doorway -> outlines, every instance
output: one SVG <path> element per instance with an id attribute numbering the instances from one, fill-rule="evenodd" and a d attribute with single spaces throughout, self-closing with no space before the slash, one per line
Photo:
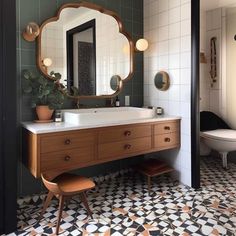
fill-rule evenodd
<path id="1" fill-rule="evenodd" d="M 16 200 L 17 190 L 17 150 L 18 152 L 17 143 L 17 108 L 16 103 L 17 99 L 16 78 L 16 4 L 15 0 L 2 0 L 0 3 L 0 9 L 1 13 L 0 22 L 1 27 L 0 30 L 0 100 L 0 144 L 0 234 L 5 233 L 9 233 L 16 230 L 17 218 L 16 208 L 17 204 Z"/>
<path id="2" fill-rule="evenodd" d="M 71 29 L 66 32 L 67 44 L 67 87 L 69 88 L 74 87 L 78 88 L 79 95 L 83 96 L 87 96 L 96 95 L 96 20 L 94 19 L 83 24 Z"/>

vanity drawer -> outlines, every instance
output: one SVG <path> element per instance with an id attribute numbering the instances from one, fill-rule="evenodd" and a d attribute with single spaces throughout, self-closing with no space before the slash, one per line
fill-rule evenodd
<path id="1" fill-rule="evenodd" d="M 95 142 L 95 133 L 91 132 L 80 132 L 76 133 L 70 133 L 62 135 L 52 135 L 44 137 L 41 137 L 40 144 L 41 144 L 40 148 L 40 152 L 42 153 L 55 152 L 53 151 L 65 150 L 74 148 L 93 147 L 93 146 Z"/>
<path id="2" fill-rule="evenodd" d="M 123 141 L 110 143 L 106 143 L 99 145 L 98 150 L 98 159 L 103 159 L 120 157 L 124 157 L 129 154 L 134 153 L 140 152 L 151 149 L 151 137 L 143 137 L 145 138 L 140 138 Z"/>
<path id="3" fill-rule="evenodd" d="M 175 132 L 179 130 L 179 122 L 175 121 L 173 122 L 168 122 L 157 124 L 155 125 L 154 129 L 154 133 L 155 135 L 159 134 L 163 134 L 168 133 Z"/>
<path id="4" fill-rule="evenodd" d="M 179 145 L 179 133 L 175 132 L 167 134 L 165 134 L 155 135 L 154 138 L 154 147 L 156 148 L 160 148 L 162 149 L 170 147 L 177 146 Z"/>
<path id="5" fill-rule="evenodd" d="M 111 129 L 112 128 L 105 129 L 100 131 L 99 134 L 99 138 L 98 136 L 99 143 L 107 143 L 117 141 L 123 141 L 132 139 L 136 138 L 145 137 L 151 136 L 151 125 L 131 125 L 127 126 L 122 126 Z"/>
<path id="6" fill-rule="evenodd" d="M 54 152 L 41 154 L 41 158 L 40 162 L 41 168 L 41 172 L 52 170 L 63 170 L 67 171 L 72 169 L 79 168 L 79 164 L 86 163 L 94 160 L 95 158 L 95 152 L 93 147 L 88 146 L 83 148 L 75 149 L 65 150 L 58 152 Z"/>

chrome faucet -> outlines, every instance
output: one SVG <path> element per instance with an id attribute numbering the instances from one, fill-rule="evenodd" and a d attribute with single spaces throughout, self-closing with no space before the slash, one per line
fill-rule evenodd
<path id="1" fill-rule="evenodd" d="M 107 107 L 111 107 L 115 106 L 115 102 L 113 97 L 106 99 L 106 105 Z"/>
<path id="2" fill-rule="evenodd" d="M 77 98 L 77 102 L 76 105 L 79 110 L 80 107 L 79 98 L 78 100 Z"/>

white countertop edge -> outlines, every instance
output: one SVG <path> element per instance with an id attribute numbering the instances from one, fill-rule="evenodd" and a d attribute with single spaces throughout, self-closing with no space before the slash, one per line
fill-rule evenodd
<path id="1" fill-rule="evenodd" d="M 69 131 L 85 129 L 94 128 L 105 127 L 114 126 L 143 123 L 160 121 L 181 119 L 181 117 L 177 116 L 165 116 L 161 117 L 162 116 L 148 119 L 141 119 L 127 120 L 100 124 L 96 124 L 76 125 L 72 124 L 63 122 L 41 123 L 26 122 L 22 122 L 22 126 L 31 132 L 35 134 L 40 134 L 56 132 Z"/>

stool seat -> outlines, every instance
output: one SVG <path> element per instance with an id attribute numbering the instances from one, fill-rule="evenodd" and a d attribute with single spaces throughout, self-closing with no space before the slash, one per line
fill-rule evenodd
<path id="1" fill-rule="evenodd" d="M 85 177 L 71 174 L 69 173 L 64 173 L 54 179 L 52 182 L 57 183 L 57 184 L 59 188 L 64 194 L 64 195 L 69 194 L 69 195 L 76 194 L 82 191 L 86 191 L 95 187 L 95 185 L 93 181 Z"/>
<path id="2" fill-rule="evenodd" d="M 151 177 L 153 177 L 168 173 L 169 173 L 175 170 L 174 169 L 166 164 L 167 163 L 154 159 L 150 159 L 140 164 L 135 166 L 134 169 L 144 175 L 147 176 L 148 182 L 148 192 L 150 195 L 151 189 Z"/>
<path id="3" fill-rule="evenodd" d="M 58 198 L 59 198 L 59 205 L 58 218 L 56 228 L 56 235 L 58 235 L 61 218 L 65 200 L 68 199 L 76 194 L 80 194 L 81 203 L 82 201 L 89 215 L 92 217 L 92 213 L 91 212 L 87 201 L 85 192 L 95 187 L 95 183 L 91 180 L 88 178 L 68 173 L 64 173 L 60 175 L 53 179 L 48 176 L 50 175 L 45 174 L 41 174 L 42 179 L 45 186 L 49 191 L 43 206 L 42 212 L 41 213 L 39 219 L 40 220 L 49 205 L 51 200 L 54 196 Z"/>

